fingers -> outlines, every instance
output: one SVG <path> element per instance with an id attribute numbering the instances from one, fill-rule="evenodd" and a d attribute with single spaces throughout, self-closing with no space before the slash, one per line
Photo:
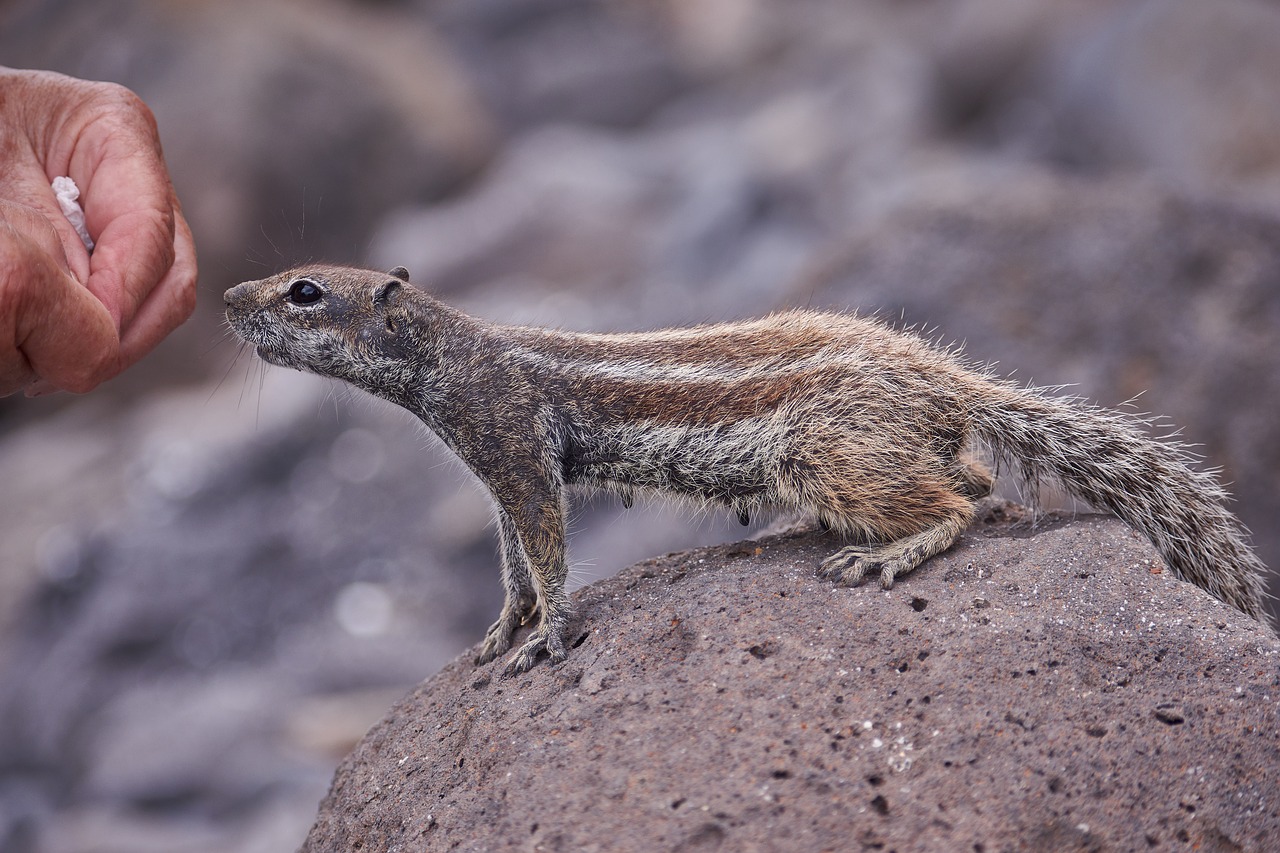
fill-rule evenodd
<path id="1" fill-rule="evenodd" d="M 0 155 L 5 167 L 0 173 L 0 199 L 20 204 L 42 213 L 57 233 L 73 274 L 83 283 L 89 276 L 88 254 L 74 229 L 63 215 L 50 185 L 54 177 L 68 174 L 70 150 L 53 151 L 49 142 L 64 137 L 64 123 L 78 114 L 83 103 L 102 86 L 49 72 L 22 71 L 0 68 Z"/>
<path id="2" fill-rule="evenodd" d="M 56 235 L 48 224 L 27 231 L 29 225 L 11 204 L 0 208 L 5 217 L 0 224 L 0 395 L 7 395 L 31 385 L 37 377 L 58 388 L 79 392 L 86 392 L 119 370 L 119 342 L 113 321 L 100 302 L 70 275 Z"/>
<path id="3" fill-rule="evenodd" d="M 179 208 L 176 213 L 173 247 L 174 261 L 156 287 L 151 290 L 134 315 L 132 322 L 124 329 L 121 338 L 122 369 L 134 364 L 149 352 L 170 332 L 191 316 L 196 304 L 197 269 L 195 248 L 191 232 Z"/>
<path id="4" fill-rule="evenodd" d="M 32 280 L 30 308 L 26 313 L 27 333 L 19 337 L 18 346 L 32 369 L 49 387 L 85 394 L 121 370 L 118 339 L 113 321 L 101 304 L 82 286 L 68 275 L 57 270 L 44 270 L 40 279 Z"/>
<path id="5" fill-rule="evenodd" d="M 46 213 L 62 240 L 73 270 L 111 314 L 122 338 L 155 343 L 190 315 L 194 294 L 194 251 L 164 159 L 156 123 L 150 109 L 132 91 L 114 84 L 82 81 L 53 74 L 20 71 L 21 100 L 38 105 L 20 113 L 27 132 L 19 137 L 25 150 L 19 164 L 0 177 L 0 197 L 19 200 Z M 48 183 L 57 175 L 67 175 L 77 182 L 88 229 L 97 244 L 91 257 L 74 245 L 78 238 L 58 207 Z M 144 305 L 149 305 L 145 319 L 137 332 L 130 330 Z"/>
<path id="6" fill-rule="evenodd" d="M 7 396 L 32 385 L 38 378 L 19 342 L 25 328 L 25 292 L 29 285 L 23 280 L 34 272 L 29 269 L 31 257 L 47 253 L 55 236 L 38 211 L 0 200 L 0 397 Z M 46 244 L 43 248 L 33 244 L 44 234 Z M 29 237 L 32 232 L 36 239 Z"/>
<path id="7" fill-rule="evenodd" d="M 18 204 L 30 215 L 39 214 L 43 221 L 41 227 L 51 227 L 59 240 L 62 253 L 74 278 L 81 283 L 87 282 L 90 274 L 90 258 L 83 242 L 71 224 L 62 213 L 50 185 L 41 173 L 35 175 L 14 169 L 0 177 L 0 199 Z"/>
<path id="8" fill-rule="evenodd" d="M 37 378 L 33 370 L 22 352 L 6 345 L 0 344 L 0 398 L 8 396 L 17 392 L 34 386 Z"/>
<path id="9" fill-rule="evenodd" d="M 194 255 L 185 223 L 180 230 L 181 211 L 164 162 L 154 118 L 143 102 L 123 87 L 98 85 L 83 124 L 75 135 L 68 162 L 68 173 L 79 183 L 88 229 L 98 243 L 92 257 L 88 287 L 115 317 L 122 334 L 132 325 L 135 315 L 166 278 L 177 259 L 179 239 L 187 241 L 183 251 Z"/>
<path id="10" fill-rule="evenodd" d="M 123 339 L 118 333 L 114 318 L 98 298 L 73 278 L 57 253 L 60 247 L 51 233 L 43 247 L 37 246 L 24 233 L 8 226 L 0 234 L 0 397 L 24 389 L 30 394 L 62 390 L 84 393 L 111 378 L 143 357 L 172 329 L 188 317 L 194 308 L 196 274 L 193 241 L 184 219 L 178 219 L 177 259 L 137 312 Z"/>
<path id="11" fill-rule="evenodd" d="M 121 339 L 121 369 L 134 364 L 191 315 L 195 307 L 196 260 L 193 240 L 166 169 L 152 112 L 132 93 L 120 87 L 103 87 L 98 108 L 105 116 L 81 131 L 69 165 L 73 177 L 82 172 L 89 176 L 82 190 L 87 226 L 98 242 L 91 258 L 88 286 L 116 320 Z"/>

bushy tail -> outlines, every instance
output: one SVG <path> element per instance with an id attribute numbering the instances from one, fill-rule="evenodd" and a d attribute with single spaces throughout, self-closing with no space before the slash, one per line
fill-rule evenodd
<path id="1" fill-rule="evenodd" d="M 1147 536 L 1173 571 L 1180 577 L 1269 625 L 1263 604 L 1265 567 L 1252 551 L 1243 528 L 1226 506 L 1229 497 L 1213 473 L 1192 469 L 1189 455 L 1177 442 L 1156 440 L 1144 433 L 1139 422 L 1122 413 L 1082 404 L 1074 400 L 1049 398 L 1033 390 L 993 382 L 973 397 L 983 400 L 973 414 L 973 429 L 1001 457 L 1015 462 L 1029 482 L 1050 478 L 1093 506 L 1106 509 Z"/>

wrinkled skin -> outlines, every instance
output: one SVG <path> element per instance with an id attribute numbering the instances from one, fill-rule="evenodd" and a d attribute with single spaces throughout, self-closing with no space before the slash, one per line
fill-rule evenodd
<path id="1" fill-rule="evenodd" d="M 194 244 L 164 163 L 156 125 L 148 108 L 132 92 L 112 84 L 87 82 L 51 73 L 0 69 L 0 397 L 24 390 L 30 395 L 60 390 L 85 393 L 135 363 L 192 313 L 195 302 L 196 266 Z M 49 183 L 60 174 L 71 177 L 79 186 L 87 227 L 97 244 L 91 255 L 58 206 Z"/>

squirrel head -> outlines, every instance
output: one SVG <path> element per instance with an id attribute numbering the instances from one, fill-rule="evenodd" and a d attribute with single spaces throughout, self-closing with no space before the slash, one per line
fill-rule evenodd
<path id="1" fill-rule="evenodd" d="M 387 273 L 344 267 L 316 265 L 298 268 L 262 280 L 245 282 L 224 292 L 228 324 L 269 363 L 342 379 L 381 396 L 395 396 L 411 382 L 425 352 L 421 319 L 434 300 L 410 285 L 408 270 L 400 266 Z"/>

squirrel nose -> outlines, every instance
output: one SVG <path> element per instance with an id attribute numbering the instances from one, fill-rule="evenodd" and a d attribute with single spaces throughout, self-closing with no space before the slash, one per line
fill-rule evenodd
<path id="1" fill-rule="evenodd" d="M 227 289 L 224 293 L 224 304 L 230 305 L 235 301 L 240 298 L 253 282 L 245 282 Z"/>

